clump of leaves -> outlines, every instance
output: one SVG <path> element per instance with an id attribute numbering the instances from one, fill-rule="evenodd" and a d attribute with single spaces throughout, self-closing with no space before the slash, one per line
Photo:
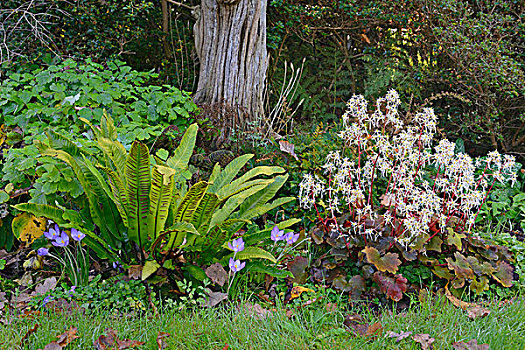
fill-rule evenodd
<path id="1" fill-rule="evenodd" d="M 442 139 L 433 152 L 431 147 L 437 121 L 432 109 L 425 109 L 414 116 L 405 116 L 411 119 L 409 124 L 404 123 L 398 110 L 400 101 L 396 91 L 390 91 L 385 98 L 378 99 L 376 111 L 369 113 L 363 96 L 355 96 L 348 102 L 348 110 L 343 116 L 343 130 L 338 134 L 344 142 L 346 154 L 329 152 L 324 169 L 329 181 L 325 182 L 316 175 L 306 174 L 301 182 L 299 197 L 303 207 L 316 209 L 320 224 L 310 232 L 314 242 L 325 247 L 326 252 L 314 266 L 314 279 L 326 279 L 336 287 L 358 296 L 365 290 L 366 284 L 357 276 L 374 281 L 389 298 L 398 302 L 408 288 L 407 279 L 398 272 L 401 265 L 427 266 L 438 279 L 450 282 L 454 292 L 459 295 L 467 288 L 478 294 L 488 289 L 491 280 L 506 288 L 513 285 L 512 255 L 506 247 L 489 245 L 472 230 L 480 209 L 496 182 L 516 181 L 516 168 L 513 157 L 492 152 L 486 157 L 473 161 L 467 154 L 455 152 L 455 144 Z M 356 267 L 355 275 L 348 282 L 344 265 Z"/>
<path id="2" fill-rule="evenodd" d="M 140 311 L 145 310 L 149 302 L 146 288 L 142 282 L 138 280 L 124 280 L 117 276 L 101 281 L 102 275 L 98 275 L 86 286 L 70 287 L 63 283 L 46 293 L 33 298 L 28 305 L 37 308 L 42 307 L 46 308 L 51 307 L 57 302 L 74 302 L 76 306 L 80 307 L 89 312 L 98 308 L 104 308 L 124 311 Z M 157 302 L 154 297 L 151 302 Z M 156 294 L 152 292 L 152 298 Z"/>

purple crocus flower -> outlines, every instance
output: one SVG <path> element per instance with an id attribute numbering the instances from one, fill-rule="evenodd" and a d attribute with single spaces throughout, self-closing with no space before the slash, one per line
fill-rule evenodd
<path id="1" fill-rule="evenodd" d="M 72 297 L 75 292 L 76 286 L 77 285 L 73 285 L 70 290 L 69 292 L 69 294 L 70 292 L 69 297 Z"/>
<path id="2" fill-rule="evenodd" d="M 235 260 L 232 258 L 230 258 L 229 263 L 230 270 L 235 273 L 243 269 L 244 268 L 246 263 L 244 262 L 241 263 L 240 260 Z"/>
<path id="3" fill-rule="evenodd" d="M 48 228 L 50 229 L 46 232 L 44 232 L 45 237 L 49 239 L 49 240 L 53 240 L 60 236 L 60 230 L 58 225 L 56 223 L 54 228 Z"/>
<path id="4" fill-rule="evenodd" d="M 271 239 L 275 242 L 279 241 L 284 239 L 284 230 L 279 230 L 279 229 L 277 225 L 272 229 L 271 234 Z"/>
<path id="5" fill-rule="evenodd" d="M 44 306 L 49 302 L 53 300 L 53 297 L 48 295 L 49 296 L 46 296 L 43 300 L 43 306 Z"/>
<path id="6" fill-rule="evenodd" d="M 71 231 L 71 237 L 76 241 L 81 241 L 86 235 L 74 228 L 72 228 Z"/>
<path id="7" fill-rule="evenodd" d="M 51 242 L 54 246 L 61 247 L 66 247 L 69 243 L 69 236 L 64 232 L 62 232 L 59 237 L 58 237 L 54 240 Z"/>
<path id="8" fill-rule="evenodd" d="M 236 253 L 244 250 L 245 245 L 243 240 L 242 237 L 238 237 L 240 238 L 233 240 L 233 241 L 228 243 L 228 247 L 233 251 Z"/>
<path id="9" fill-rule="evenodd" d="M 40 256 L 44 256 L 48 255 L 49 251 L 47 248 L 42 247 L 37 250 L 37 254 Z"/>
<path id="10" fill-rule="evenodd" d="M 284 238 L 286 240 L 287 244 L 291 245 L 297 241 L 299 237 L 299 233 L 295 234 L 292 232 L 290 232 L 286 234 Z"/>

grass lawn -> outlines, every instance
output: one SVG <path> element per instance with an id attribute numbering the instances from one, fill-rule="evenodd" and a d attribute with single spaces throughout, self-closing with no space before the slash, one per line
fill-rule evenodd
<path id="1" fill-rule="evenodd" d="M 379 322 L 382 326 L 381 334 L 360 336 L 343 324 L 348 315 L 357 314 L 355 310 L 343 310 L 339 308 L 331 312 L 327 312 L 327 305 L 322 303 L 294 311 L 293 317 L 282 311 L 270 311 L 267 318 L 259 318 L 258 314 L 234 307 L 209 309 L 163 310 L 156 316 L 149 314 L 127 316 L 107 310 L 99 310 L 88 315 L 75 311 L 67 313 L 53 312 L 32 317 L 4 316 L 5 325 L 0 325 L 0 349 L 41 349 L 72 326 L 77 328 L 77 337 L 64 349 L 94 349 L 93 343 L 109 328 L 114 329 L 120 339 L 128 339 L 145 342 L 139 349 L 159 349 L 156 339 L 159 332 L 165 332 L 171 335 L 164 340 L 167 349 L 380 349 L 422 349 L 422 345 L 413 340 L 412 335 L 426 334 L 435 339 L 432 349 L 453 349 L 452 342 L 466 342 L 476 339 L 479 344 L 489 344 L 490 349 L 525 349 L 525 302 L 522 296 L 518 301 L 500 306 L 494 303 L 486 307 L 492 312 L 484 318 L 470 319 L 465 311 L 456 308 L 444 299 L 413 304 L 406 312 L 399 313 L 384 309 L 378 316 L 364 310 L 358 313 L 362 320 L 352 324 L 365 326 Z M 389 337 L 389 331 L 400 333 L 410 331 L 411 335 L 397 342 L 395 338 Z M 22 337 L 36 324 L 40 326 L 21 344 Z"/>

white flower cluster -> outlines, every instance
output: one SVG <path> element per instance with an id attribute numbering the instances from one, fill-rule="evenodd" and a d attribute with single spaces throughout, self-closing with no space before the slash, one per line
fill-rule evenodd
<path id="1" fill-rule="evenodd" d="M 470 231 L 480 207 L 484 202 L 495 181 L 516 181 L 514 157 L 506 155 L 502 156 L 496 151 L 489 153 L 487 157 L 474 160 L 467 154 L 455 152 L 455 144 L 447 140 L 441 140 L 432 152 L 432 144 L 438 120 L 432 108 L 426 108 L 416 114 L 410 124 L 405 125 L 400 117 L 398 110 L 400 102 L 398 93 L 391 89 L 384 98 L 378 99 L 374 113 L 368 112 L 366 99 L 361 95 L 352 97 L 343 116 L 343 129 L 338 135 L 345 143 L 346 148 L 358 155 L 351 159 L 338 152 L 330 152 L 323 167 L 326 181 L 307 173 L 300 184 L 299 197 L 302 208 L 310 208 L 323 199 L 325 219 L 334 219 L 337 213 L 350 210 L 353 214 L 354 220 L 350 226 L 350 234 L 370 236 L 374 238 L 387 232 L 406 247 L 412 244 L 419 235 L 428 234 L 430 226 L 437 227 L 443 231 L 452 221 L 462 229 Z M 366 226 L 364 223 L 380 219 L 383 224 L 382 232 Z M 381 204 L 374 203 L 373 198 L 381 198 Z"/>

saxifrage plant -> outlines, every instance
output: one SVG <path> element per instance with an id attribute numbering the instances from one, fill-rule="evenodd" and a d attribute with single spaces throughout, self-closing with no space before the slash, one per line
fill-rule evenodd
<path id="1" fill-rule="evenodd" d="M 468 154 L 455 152 L 455 144 L 443 139 L 431 152 L 437 119 L 432 109 L 426 108 L 416 115 L 408 116 L 410 123 L 404 123 L 398 110 L 400 102 L 397 92 L 390 90 L 386 97 L 378 99 L 374 113 L 369 113 L 366 101 L 362 96 L 355 96 L 348 102 L 348 110 L 343 116 L 343 129 L 339 134 L 345 145 L 343 152 L 330 152 L 323 167 L 329 181 L 322 181 L 318 175 L 305 174 L 300 186 L 299 200 L 304 208 L 315 208 L 321 224 L 311 232 L 314 242 L 330 248 L 332 263 L 319 261 L 313 267 L 314 278 L 326 278 L 339 288 L 352 292 L 355 297 L 365 290 L 366 279 L 371 278 L 392 300 L 400 300 L 407 289 L 407 279 L 397 273 L 402 263 L 428 266 L 438 278 L 447 280 L 458 294 L 467 287 L 478 294 L 488 289 L 490 280 L 495 280 L 505 287 L 512 286 L 513 277 L 512 256 L 506 247 L 487 245 L 472 228 L 482 205 L 496 182 L 516 181 L 515 157 L 492 152 L 486 157 L 473 160 Z M 353 276 L 345 276 L 342 264 L 359 268 L 361 272 Z"/>

